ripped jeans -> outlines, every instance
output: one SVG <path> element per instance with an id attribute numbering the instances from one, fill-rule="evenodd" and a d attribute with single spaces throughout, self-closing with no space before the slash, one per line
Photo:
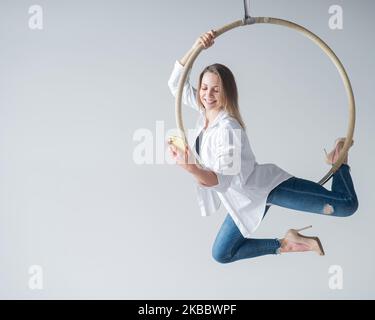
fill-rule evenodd
<path id="1" fill-rule="evenodd" d="M 269 193 L 267 200 L 267 204 L 263 219 L 271 205 L 275 205 L 295 210 L 337 217 L 346 217 L 350 216 L 357 211 L 358 206 L 358 202 L 354 187 L 350 173 L 350 167 L 346 164 L 344 164 L 333 174 L 331 191 L 325 188 L 318 183 L 296 177 L 292 177 L 280 184 Z M 278 254 L 281 245 L 279 239 L 252 239 L 244 238 L 228 213 L 215 240 L 212 250 L 213 258 L 220 263 L 228 263 L 243 259 L 253 258 L 259 256 L 273 254 Z"/>

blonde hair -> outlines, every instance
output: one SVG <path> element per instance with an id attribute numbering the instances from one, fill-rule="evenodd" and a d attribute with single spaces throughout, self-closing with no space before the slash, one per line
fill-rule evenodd
<path id="1" fill-rule="evenodd" d="M 206 72 L 210 72 L 217 75 L 219 77 L 222 89 L 220 93 L 221 97 L 221 101 L 226 112 L 238 121 L 242 128 L 246 131 L 246 126 L 243 120 L 239 110 L 238 97 L 238 92 L 236 82 L 233 74 L 230 69 L 225 66 L 221 64 L 213 64 L 206 67 L 201 73 L 199 77 L 199 81 L 198 86 L 199 90 L 197 92 L 197 101 L 199 106 L 204 109 L 204 106 L 200 98 L 199 92 L 201 87 L 203 77 Z"/>

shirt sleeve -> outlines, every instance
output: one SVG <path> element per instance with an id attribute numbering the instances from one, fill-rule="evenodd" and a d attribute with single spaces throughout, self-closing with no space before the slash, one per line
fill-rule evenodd
<path id="1" fill-rule="evenodd" d="M 187 78 L 185 82 L 183 91 L 182 96 L 182 103 L 186 105 L 191 107 L 197 111 L 202 112 L 198 105 L 196 97 L 197 91 L 190 83 L 190 74 L 191 70 L 190 69 Z M 176 60 L 174 68 L 170 77 L 168 83 L 169 88 L 173 96 L 176 97 L 179 81 L 182 75 L 184 67 Z"/>
<path id="2" fill-rule="evenodd" d="M 227 191 L 230 186 L 234 176 L 239 175 L 241 171 L 241 155 L 242 146 L 241 142 L 242 130 L 229 127 L 225 127 L 220 129 L 215 140 L 216 140 L 214 154 L 215 156 L 214 167 L 208 171 L 212 171 L 216 174 L 218 181 L 218 185 L 208 187 L 201 184 L 202 188 L 214 190 L 223 193 Z"/>

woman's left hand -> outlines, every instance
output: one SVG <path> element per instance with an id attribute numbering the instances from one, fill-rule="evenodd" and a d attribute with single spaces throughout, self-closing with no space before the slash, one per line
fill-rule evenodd
<path id="1" fill-rule="evenodd" d="M 173 143 L 168 142 L 171 156 L 176 162 L 181 167 L 189 172 L 193 171 L 192 170 L 195 165 L 195 160 L 192 155 L 188 146 L 185 147 L 185 151 L 183 151 L 178 148 L 172 144 Z"/>

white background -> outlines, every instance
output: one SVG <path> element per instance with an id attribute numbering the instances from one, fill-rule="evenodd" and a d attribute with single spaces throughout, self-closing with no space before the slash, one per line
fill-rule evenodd
<path id="1" fill-rule="evenodd" d="M 375 208 L 373 200 L 374 162 L 374 43 L 373 38 L 375 5 L 373 1 L 341 1 L 253 0 L 251 7 L 252 16 L 268 16 L 290 20 L 308 28 L 328 43 L 342 61 L 351 79 L 357 103 L 357 118 L 354 146 L 349 153 L 351 171 L 360 205 L 356 215 L 345 219 L 317 215 L 272 207 L 254 238 L 281 238 L 288 229 L 314 225 L 305 235 L 319 235 L 327 254 L 323 258 L 313 253 L 265 256 L 224 265 L 213 261 L 211 247 L 226 213 L 223 207 L 217 216 L 201 218 L 196 198 L 194 179 L 180 168 L 169 164 L 136 165 L 132 154 L 139 142 L 133 139 L 134 132 L 143 128 L 153 133 L 154 140 L 166 138 L 156 134 L 156 121 L 164 121 L 166 131 L 175 128 L 174 101 L 168 90 L 167 82 L 175 60 L 181 58 L 200 34 L 243 17 L 243 1 L 149 1 L 37 1 L 44 11 L 44 30 L 31 30 L 28 25 L 30 1 L 1 0 L 0 8 L 0 297 L 4 299 L 260 299 L 342 299 L 375 298 L 375 255 L 373 235 Z M 274 163 L 296 176 L 317 181 L 330 169 L 324 162 L 323 148 L 331 149 L 335 138 L 347 134 L 348 110 L 344 87 L 333 64 L 316 45 L 296 32 L 278 26 L 255 25 L 233 30 L 217 39 L 215 46 L 199 56 L 191 75 L 194 83 L 203 67 L 216 61 L 227 65 L 235 74 L 239 89 L 241 110 L 252 147 L 259 163 Z M 341 4 L 344 14 L 344 30 L 331 30 L 328 25 L 330 5 Z M 43 290 L 30 290 L 28 269 L 32 264 L 43 267 Z M 331 290 L 328 285 L 330 265 L 340 265 L 343 270 L 343 290 Z M 197 116 L 191 109 L 183 109 L 186 126 L 193 126 Z"/>

